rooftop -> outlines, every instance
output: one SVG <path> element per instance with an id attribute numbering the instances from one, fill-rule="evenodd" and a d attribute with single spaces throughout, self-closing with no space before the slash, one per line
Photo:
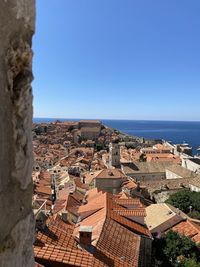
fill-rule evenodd
<path id="1" fill-rule="evenodd" d="M 96 126 L 82 126 L 81 129 L 81 133 L 84 132 L 88 132 L 86 131 L 90 132 L 90 131 L 98 133 L 99 131 L 99 127 L 95 125 Z"/>
<path id="2" fill-rule="evenodd" d="M 105 169 L 101 171 L 96 177 L 96 179 L 120 179 L 125 178 L 125 176 L 121 170 L 117 169 Z"/>
<path id="3" fill-rule="evenodd" d="M 167 166 L 167 170 L 168 170 L 182 177 L 183 178 L 195 177 L 196 175 L 195 173 L 190 170 L 183 167 L 179 165 L 172 165 L 168 167 Z"/>
<path id="4" fill-rule="evenodd" d="M 198 175 L 198 176 L 190 180 L 189 184 L 197 187 L 200 187 L 200 175 Z"/>
<path id="5" fill-rule="evenodd" d="M 143 205 L 138 198 L 132 199 L 134 198 L 126 198 L 124 199 L 120 197 L 115 197 L 108 193 L 107 192 L 99 191 L 95 188 L 89 191 L 88 197 L 86 197 L 87 203 L 79 208 L 79 212 L 81 220 L 78 226 L 78 229 L 75 229 L 74 234 L 76 237 L 78 234 L 79 230 L 78 230 L 80 226 L 89 226 L 93 227 L 93 246 L 97 243 L 102 230 L 103 225 L 106 219 L 109 218 L 119 223 L 128 229 L 136 233 L 141 234 L 147 236 L 151 236 L 147 228 L 139 223 L 134 218 L 140 216 L 144 217 L 146 215 L 144 206 Z M 130 216 L 132 218 L 130 221 Z"/>
<path id="6" fill-rule="evenodd" d="M 134 205 L 137 214 L 140 210 L 142 213 L 138 216 L 144 216 L 144 208 L 138 199 L 124 199 L 119 196 L 112 197 L 112 195 L 92 189 L 88 194 L 88 200 L 95 205 L 96 201 L 101 198 L 100 202 L 105 203 L 99 210 L 89 214 L 79 223 L 75 226 L 64 223 L 58 215 L 55 219 L 52 216 L 48 221 L 47 228 L 38 232 L 34 246 L 35 258 L 38 263 L 45 264 L 50 264 L 50 266 L 54 266 L 54 264 L 62 263 L 62 266 L 83 266 L 88 267 L 99 266 L 116 266 L 135 267 L 139 266 L 140 257 L 141 253 L 144 254 L 146 244 L 140 240 L 143 238 L 140 234 L 150 237 L 148 230 L 144 227 L 125 218 L 126 214 L 121 217 L 120 212 L 130 209 Z M 95 248 L 92 254 L 80 247 L 78 233 L 82 231 L 92 231 L 92 243 Z M 91 205 L 90 203 L 83 206 Z M 146 257 L 148 253 L 143 256 Z"/>
<path id="7" fill-rule="evenodd" d="M 173 227 L 172 230 L 178 232 L 178 233 L 186 236 L 192 239 L 194 242 L 199 243 L 200 243 L 200 226 L 199 226 L 191 221 L 187 219 L 188 220 L 182 221 Z"/>
<path id="8" fill-rule="evenodd" d="M 147 188 L 148 192 L 153 192 L 161 190 L 169 190 L 178 189 L 189 188 L 189 185 L 192 180 L 191 178 L 177 178 L 175 179 L 167 179 L 156 181 L 144 181 L 140 182 L 140 186 L 145 187 Z"/>
<path id="9" fill-rule="evenodd" d="M 126 174 L 143 173 L 165 173 L 166 168 L 167 168 L 172 165 L 172 162 L 170 161 L 165 161 L 163 162 L 139 162 L 127 163 L 123 163 L 123 170 Z"/>
<path id="10" fill-rule="evenodd" d="M 179 210 L 177 209 L 176 209 L 168 204 L 164 203 L 159 203 L 161 204 L 151 204 L 150 206 L 146 207 L 146 212 L 147 216 L 145 218 L 146 223 L 148 227 L 151 232 L 159 231 L 163 232 L 162 229 L 166 230 L 170 228 L 179 222 L 183 220 L 182 216 L 179 214 Z"/>

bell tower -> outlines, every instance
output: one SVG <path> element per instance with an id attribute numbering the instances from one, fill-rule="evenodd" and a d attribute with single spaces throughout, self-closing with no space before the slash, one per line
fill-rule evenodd
<path id="1" fill-rule="evenodd" d="M 118 143 L 110 143 L 109 148 L 109 163 L 110 167 L 118 167 L 119 169 L 120 165 L 120 147 Z"/>

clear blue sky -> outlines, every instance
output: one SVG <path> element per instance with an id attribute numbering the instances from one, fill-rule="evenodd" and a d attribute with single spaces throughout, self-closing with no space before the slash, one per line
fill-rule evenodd
<path id="1" fill-rule="evenodd" d="M 33 67 L 35 79 L 33 83 L 34 103 L 34 117 L 40 117 L 122 119 L 191 120 L 200 120 L 200 0 L 85 0 L 37 0 L 37 12 L 36 33 L 33 40 L 34 60 Z"/>

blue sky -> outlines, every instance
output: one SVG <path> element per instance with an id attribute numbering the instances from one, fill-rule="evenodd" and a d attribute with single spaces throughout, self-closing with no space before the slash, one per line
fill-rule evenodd
<path id="1" fill-rule="evenodd" d="M 200 0 L 194 0 L 79 0 L 37 0 L 37 12 L 36 33 L 33 40 L 34 59 L 33 68 L 35 79 L 33 83 L 34 103 L 34 117 L 77 118 L 168 120 L 200 120 Z"/>

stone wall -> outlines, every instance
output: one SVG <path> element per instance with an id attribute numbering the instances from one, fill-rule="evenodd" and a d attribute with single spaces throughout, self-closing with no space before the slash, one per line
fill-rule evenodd
<path id="1" fill-rule="evenodd" d="M 32 73 L 32 54 L 31 45 L 35 22 L 35 0 L 1 0 L 0 3 L 0 123 L 0 217 L 0 266 L 17 266 L 21 267 L 26 266 L 33 266 L 34 262 L 33 256 L 32 245 L 34 234 L 34 221 L 32 211 L 32 190 L 33 190 L 31 177 L 32 167 L 32 141 L 31 137 L 32 117 L 32 95 L 31 82 L 33 78 Z"/>
<path id="2" fill-rule="evenodd" d="M 183 159 L 182 162 L 182 167 L 186 168 L 190 170 L 199 174 L 200 174 L 200 165 L 194 162 L 189 159 Z"/>
<path id="3" fill-rule="evenodd" d="M 94 179 L 94 187 L 95 187 L 100 190 L 106 191 L 110 193 L 115 194 L 120 193 L 122 190 L 122 185 L 125 180 L 126 182 L 126 178 L 120 178 L 122 179 L 116 178 L 117 179 L 111 178 L 96 178 L 98 179 Z"/>
<path id="4" fill-rule="evenodd" d="M 166 178 L 166 176 L 164 172 L 158 173 L 159 172 L 155 173 L 137 173 L 133 172 L 135 173 L 126 173 L 126 175 L 131 177 L 135 179 L 140 182 L 151 181 L 155 181 L 157 180 L 158 181 L 167 179 Z"/>

